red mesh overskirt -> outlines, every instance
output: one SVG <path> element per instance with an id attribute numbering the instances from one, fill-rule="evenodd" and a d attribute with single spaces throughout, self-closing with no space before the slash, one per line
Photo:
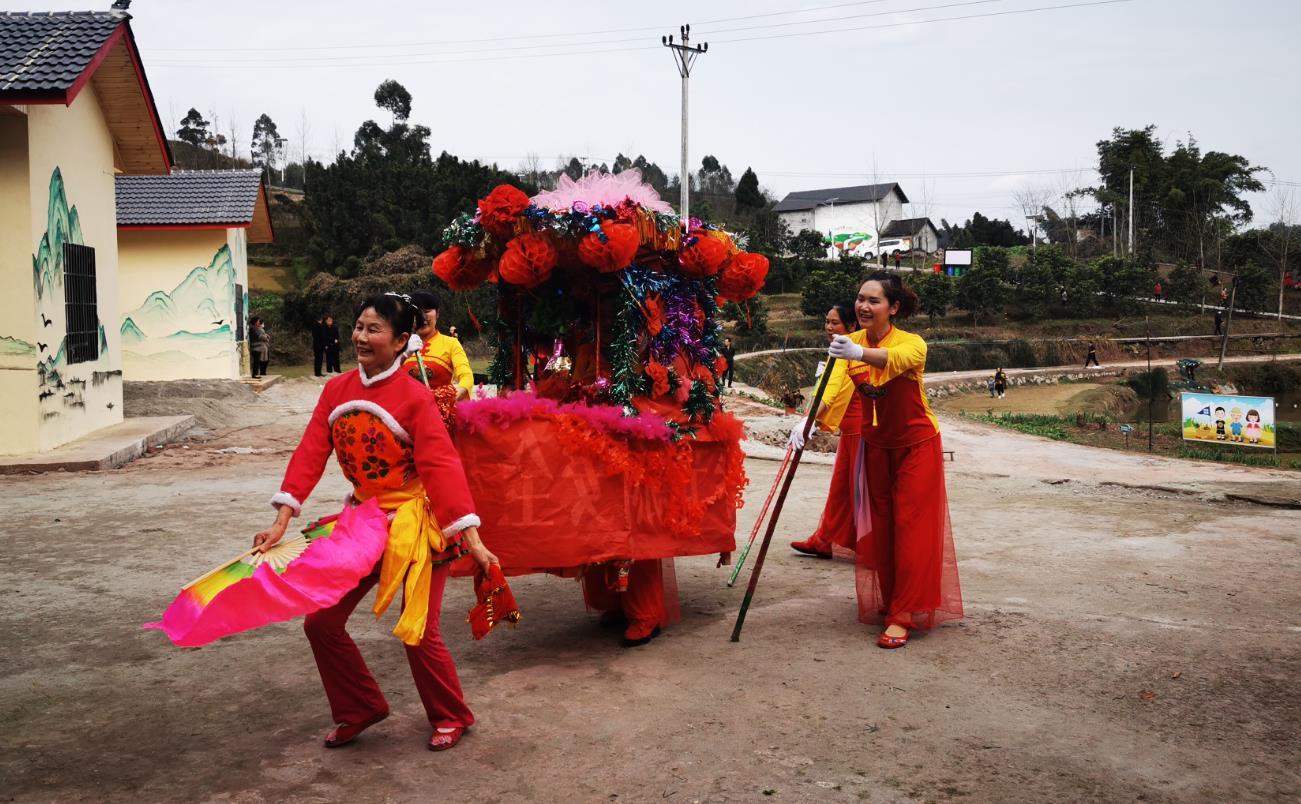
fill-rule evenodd
<path id="1" fill-rule="evenodd" d="M 840 424 L 840 436 L 828 491 L 828 496 L 817 528 L 808 540 L 811 544 L 830 551 L 839 559 L 853 560 L 857 534 L 856 520 L 853 501 L 854 473 L 859 462 L 861 442 L 860 431 L 862 411 L 861 395 L 854 394 Z"/>
<path id="2" fill-rule="evenodd" d="M 909 629 L 928 629 L 943 621 L 964 616 L 946 494 L 941 439 L 937 436 L 912 446 L 894 449 L 866 446 L 861 453 L 866 488 L 857 489 L 855 495 L 860 521 L 856 546 L 856 580 L 860 622 L 897 624 Z"/>

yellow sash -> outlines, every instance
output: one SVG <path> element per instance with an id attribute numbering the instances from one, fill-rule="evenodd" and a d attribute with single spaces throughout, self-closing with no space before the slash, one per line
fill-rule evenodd
<path id="1" fill-rule="evenodd" d="M 404 606 L 393 633 L 407 645 L 418 645 L 423 638 L 428 616 L 429 591 L 432 573 L 432 554 L 446 549 L 446 539 L 434 517 L 422 484 L 416 482 L 402 489 L 385 490 L 367 497 L 376 499 L 381 508 L 394 514 L 389 526 L 389 538 L 383 555 L 377 594 L 373 609 L 377 618 L 385 612 L 401 587 L 404 593 Z M 359 488 L 353 493 L 360 500 L 364 490 Z"/>

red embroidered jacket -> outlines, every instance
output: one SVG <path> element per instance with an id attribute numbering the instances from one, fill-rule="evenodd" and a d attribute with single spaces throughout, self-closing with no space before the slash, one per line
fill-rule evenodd
<path id="1" fill-rule="evenodd" d="M 368 378 L 360 368 L 334 378 L 325 385 L 302 439 L 291 458 L 279 491 L 271 500 L 272 504 L 286 504 L 297 514 L 318 482 L 334 449 L 332 426 L 339 417 L 354 411 L 363 411 L 380 420 L 400 444 L 410 447 L 415 471 L 430 501 L 435 518 L 446 535 L 452 535 L 467 527 L 480 525 L 459 456 L 452 444 L 432 394 L 419 382 L 403 371 L 400 359 L 390 369 Z"/>

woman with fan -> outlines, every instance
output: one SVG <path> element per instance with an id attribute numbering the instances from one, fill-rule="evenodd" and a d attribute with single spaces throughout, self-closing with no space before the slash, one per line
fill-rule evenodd
<path id="1" fill-rule="evenodd" d="M 256 535 L 253 546 L 264 551 L 277 544 L 321 477 L 332 451 L 353 488 L 349 506 L 374 499 L 389 516 L 389 536 L 382 558 L 371 573 L 337 604 L 308 615 L 304 623 L 336 725 L 324 740 L 327 747 L 340 747 L 389 715 L 389 707 L 346 628 L 348 616 L 372 587 L 379 587 L 373 611 L 379 616 L 402 590 L 404 603 L 394 634 L 404 642 L 410 668 L 433 731 L 428 747 L 433 750 L 452 748 L 475 719 L 464 700 L 454 664 L 438 630 L 441 600 L 451 561 L 468 553 L 485 571 L 498 560 L 479 540 L 473 503 L 459 459 L 429 391 L 401 368 L 408 347 L 419 348 L 419 338 L 411 338 L 420 321 L 418 312 L 406 298 L 391 294 L 368 297 L 358 308 L 352 338 L 359 367 L 327 382 L 301 441 L 290 460 L 280 491 L 271 500 L 278 513 L 274 525 Z"/>

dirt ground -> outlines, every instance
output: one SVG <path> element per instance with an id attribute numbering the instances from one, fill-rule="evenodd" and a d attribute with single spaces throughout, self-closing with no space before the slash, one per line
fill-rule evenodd
<path id="1" fill-rule="evenodd" d="M 931 402 L 937 412 L 1003 413 L 1004 412 L 1051 415 L 1077 412 L 1098 413 L 1104 412 L 1108 406 L 1108 394 L 1119 389 L 1115 384 L 1089 383 L 1055 383 L 1051 384 L 1018 386 L 1009 389 L 1003 398 L 991 398 L 988 393 L 980 392 L 952 396 Z"/>
<path id="2" fill-rule="evenodd" d="M 388 696 L 394 715 L 345 750 L 321 747 L 330 716 L 299 623 L 276 625 L 195 650 L 181 650 L 139 624 L 157 617 L 183 582 L 241 549 L 272 518 L 267 503 L 315 397 L 312 380 L 292 380 L 268 390 L 232 433 L 168 448 L 114 472 L 0 478 L 8 512 L 0 529 L 0 588 L 6 590 L 0 613 L 0 794 L 16 801 L 672 801 L 1296 801 L 1300 774 L 1301 578 L 1298 571 L 1299 512 L 1224 500 L 1235 489 L 1301 499 L 1295 473 L 1151 458 L 1046 441 L 945 417 L 948 486 L 967 615 L 890 653 L 874 647 L 875 630 L 856 622 L 851 566 L 796 556 L 784 542 L 815 527 L 831 469 L 817 464 L 800 469 L 740 643 L 728 641 L 746 575 L 734 590 L 709 556 L 677 561 L 683 620 L 647 647 L 626 650 L 585 611 L 575 583 L 537 576 L 514 583 L 526 619 L 475 644 L 463 619 L 472 599 L 468 582 L 454 582 L 444 607 L 444 630 L 479 723 L 451 753 L 426 752 L 427 727 L 388 617 L 380 624 L 358 612 L 352 629 Z M 748 504 L 738 515 L 738 539 L 745 539 L 778 464 L 751 459 Z M 332 467 L 304 514 L 328 514 L 346 486 Z"/>

